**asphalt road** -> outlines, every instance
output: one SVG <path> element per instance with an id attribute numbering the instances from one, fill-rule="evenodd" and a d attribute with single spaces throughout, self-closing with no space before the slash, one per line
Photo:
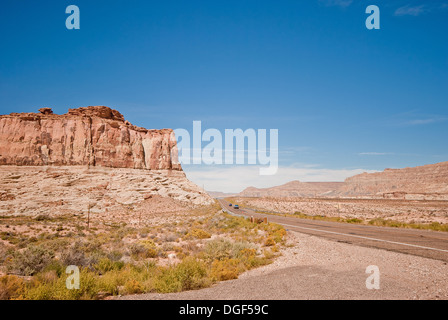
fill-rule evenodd
<path id="1" fill-rule="evenodd" d="M 267 217 L 269 222 L 277 223 L 284 226 L 285 229 L 316 236 L 322 237 L 330 240 L 352 244 L 360 246 L 383 249 L 403 253 L 445 261 L 448 262 L 448 233 L 428 230 L 407 229 L 399 228 L 369 226 L 356 224 L 332 222 L 297 218 L 293 217 L 286 217 L 275 215 L 258 213 L 251 209 L 247 208 L 233 209 L 228 202 L 222 199 L 218 199 L 223 209 L 231 213 L 248 217 L 261 218 Z"/>

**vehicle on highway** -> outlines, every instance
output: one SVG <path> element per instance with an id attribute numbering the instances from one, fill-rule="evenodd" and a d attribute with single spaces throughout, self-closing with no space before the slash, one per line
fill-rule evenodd
<path id="1" fill-rule="evenodd" d="M 239 205 L 234 205 L 235 210 L 236 209 L 239 209 Z"/>

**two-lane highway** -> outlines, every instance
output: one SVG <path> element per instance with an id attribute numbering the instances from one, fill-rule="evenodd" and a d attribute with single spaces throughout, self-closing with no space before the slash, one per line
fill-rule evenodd
<path id="1" fill-rule="evenodd" d="M 228 202 L 222 199 L 218 199 L 223 209 L 232 213 L 248 217 L 261 218 L 267 217 L 270 222 L 276 223 L 282 225 L 288 230 L 295 231 L 321 237 L 340 242 L 350 243 L 361 246 L 378 248 L 440 260 L 448 262 L 448 233 L 428 230 L 424 230 L 384 227 L 369 226 L 365 225 L 333 222 L 280 216 L 278 215 L 258 213 L 251 209 L 247 208 L 236 209 L 230 206 Z"/>

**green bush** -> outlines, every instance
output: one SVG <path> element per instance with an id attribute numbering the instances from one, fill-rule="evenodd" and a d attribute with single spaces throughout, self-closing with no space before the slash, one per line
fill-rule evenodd
<path id="1" fill-rule="evenodd" d="M 99 262 L 94 265 L 95 270 L 97 270 L 100 274 L 104 274 L 110 271 L 116 270 L 120 270 L 124 267 L 124 263 L 120 261 L 113 261 L 108 258 L 103 258 L 99 260 Z"/>

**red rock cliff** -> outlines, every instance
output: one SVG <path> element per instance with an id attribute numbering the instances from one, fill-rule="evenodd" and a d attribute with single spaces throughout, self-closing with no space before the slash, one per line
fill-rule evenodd
<path id="1" fill-rule="evenodd" d="M 177 146 L 173 130 L 169 129 L 155 130 L 149 130 L 132 125 L 117 111 L 103 106 L 96 106 L 86 108 L 70 109 L 68 113 L 63 115 L 55 115 L 50 108 L 41 108 L 39 113 L 16 113 L 0 116 L 0 165 L 36 166 L 47 165 L 83 165 L 122 168 L 129 168 L 155 170 L 182 170 L 177 158 Z"/>

